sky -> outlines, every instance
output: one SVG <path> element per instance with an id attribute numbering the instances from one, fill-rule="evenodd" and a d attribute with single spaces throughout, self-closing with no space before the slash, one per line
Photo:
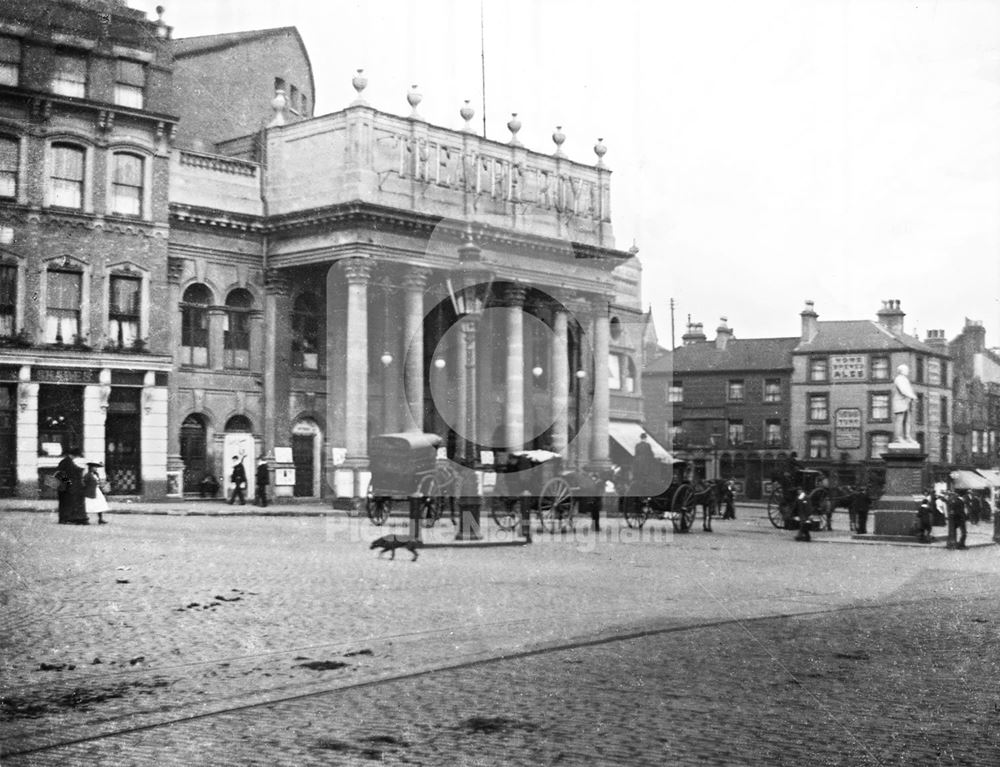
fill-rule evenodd
<path id="1" fill-rule="evenodd" d="M 158 3 L 177 37 L 296 25 L 310 54 L 316 86 L 316 115 L 344 109 L 355 97 L 350 78 L 361 67 L 369 79 L 365 100 L 381 111 L 409 115 L 406 94 L 415 83 L 423 96 L 419 113 L 430 122 L 457 130 L 464 124 L 457 111 L 470 98 L 481 131 L 483 110 L 481 50 L 485 59 L 486 135 L 507 142 L 507 121 L 518 112 L 521 142 L 535 151 L 553 152 L 552 133 L 558 125 L 567 136 L 563 149 L 573 161 L 594 164 L 593 144 L 603 138 L 612 175 L 612 220 L 618 249 L 637 246 L 643 267 L 643 303 L 652 309 L 661 345 L 670 346 L 672 297 L 677 342 L 689 320 L 703 323 L 710 339 L 722 315 L 739 338 L 798 336 L 804 301 L 813 300 L 820 320 L 873 319 L 885 299 L 900 299 L 906 331 L 922 338 L 933 328 L 955 338 L 968 318 L 984 322 L 989 346 L 1000 346 L 1000 0 L 617 0 L 613 3 L 567 0 L 128 0 L 154 18 Z"/>

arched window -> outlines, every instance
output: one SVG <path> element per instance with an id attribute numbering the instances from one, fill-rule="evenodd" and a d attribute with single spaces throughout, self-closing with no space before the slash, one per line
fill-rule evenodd
<path id="1" fill-rule="evenodd" d="M 143 199 L 144 159 L 140 156 L 128 153 L 114 153 L 113 158 L 113 173 L 111 181 L 111 209 L 113 213 L 122 215 L 138 217 L 142 216 Z"/>
<path id="2" fill-rule="evenodd" d="M 241 288 L 230 292 L 226 299 L 226 309 L 224 329 L 224 367 L 245 369 L 250 367 L 250 314 L 253 307 L 253 298 L 249 291 Z"/>
<path id="3" fill-rule="evenodd" d="M 249 418 L 243 415 L 235 415 L 228 419 L 225 426 L 226 433 L 252 433 L 252 424 Z"/>
<path id="4" fill-rule="evenodd" d="M 212 294 L 208 287 L 200 283 L 189 286 L 183 294 L 181 306 L 182 320 L 181 363 L 189 365 L 208 366 L 208 308 L 212 302 Z"/>
<path id="5" fill-rule="evenodd" d="M 54 206 L 79 210 L 83 208 L 85 169 L 85 149 L 75 145 L 55 142 L 52 146 L 52 156 L 49 203 Z"/>
<path id="6" fill-rule="evenodd" d="M 319 301 L 316 295 L 312 293 L 302 293 L 294 301 L 292 315 L 292 356 L 293 364 L 296 368 L 313 371 L 318 370 L 321 314 L 319 308 Z"/>

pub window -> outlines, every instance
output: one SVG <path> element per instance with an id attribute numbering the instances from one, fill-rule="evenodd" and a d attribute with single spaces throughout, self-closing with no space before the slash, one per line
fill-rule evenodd
<path id="1" fill-rule="evenodd" d="M 869 459 L 880 459 L 883 453 L 887 452 L 891 437 L 890 433 L 874 432 L 869 435 Z"/>
<path id="2" fill-rule="evenodd" d="M 808 397 L 808 420 L 811 422 L 827 422 L 829 419 L 828 395 L 824 394 L 810 394 Z"/>
<path id="3" fill-rule="evenodd" d="M 877 356 L 872 358 L 871 363 L 871 374 L 873 380 L 889 380 L 890 376 L 889 358 L 884 356 Z"/>
<path id="4" fill-rule="evenodd" d="M 680 382 L 673 382 L 668 389 L 668 402 L 673 403 L 683 403 L 684 399 L 684 393 L 683 384 Z"/>
<path id="5" fill-rule="evenodd" d="M 143 158 L 133 154 L 123 153 L 115 153 L 113 157 L 113 171 L 111 195 L 111 206 L 114 213 L 130 216 L 141 216 L 142 212 L 144 163 Z"/>
<path id="6" fill-rule="evenodd" d="M 0 136 L 0 198 L 16 199 L 17 193 L 20 159 L 20 145 L 17 139 L 5 136 Z"/>
<path id="7" fill-rule="evenodd" d="M 57 344 L 73 344 L 80 335 L 81 304 L 82 298 L 82 272 L 76 271 L 49 269 L 47 273 L 47 284 L 45 342 Z"/>
<path id="8" fill-rule="evenodd" d="M 824 459 L 829 457 L 830 453 L 830 438 L 828 433 L 822 432 L 816 432 L 808 434 L 807 451 L 807 457 L 810 459 Z"/>
<path id="9" fill-rule="evenodd" d="M 110 278 L 109 325 L 109 337 L 112 344 L 120 349 L 133 346 L 139 339 L 141 292 L 141 279 L 134 276 L 121 276 L 115 275 Z"/>
<path id="10" fill-rule="evenodd" d="M 828 360 L 824 357 L 815 357 L 809 359 L 809 372 L 808 381 L 824 381 L 828 380 Z"/>
<path id="11" fill-rule="evenodd" d="M 318 370 L 318 361 L 320 334 L 320 321 L 321 317 L 318 300 L 315 294 L 309 293 L 302 293 L 296 299 L 293 306 L 292 319 L 292 353 L 293 365 L 298 368 L 311 371 Z"/>
<path id="12" fill-rule="evenodd" d="M 764 392 L 763 401 L 769 403 L 777 403 L 782 401 L 781 383 L 780 379 L 765 379 L 764 386 Z"/>
<path id="13" fill-rule="evenodd" d="M 764 426 L 765 445 L 768 447 L 779 447 L 782 443 L 782 425 L 780 419 L 766 419 Z"/>
<path id="14" fill-rule="evenodd" d="M 250 317 L 253 306 L 253 298 L 249 291 L 241 288 L 231 291 L 226 299 L 223 331 L 224 367 L 245 369 L 250 367 Z"/>
<path id="15" fill-rule="evenodd" d="M 734 420 L 727 421 L 727 437 L 729 445 L 741 445 L 745 440 L 745 433 L 743 420 Z"/>
<path id="16" fill-rule="evenodd" d="M 0 36 L 0 85 L 18 86 L 21 61 L 21 44 L 19 39 L 7 36 Z"/>
<path id="17" fill-rule="evenodd" d="M 116 82 L 114 88 L 114 103 L 122 106 L 142 109 L 144 105 L 144 93 L 146 78 L 145 65 L 139 62 L 120 59 L 117 62 Z"/>
<path id="18" fill-rule="evenodd" d="M 745 390 L 745 385 L 742 379 L 737 380 L 730 380 L 728 383 L 727 396 L 727 400 L 733 402 L 743 402 Z"/>
<path id="19" fill-rule="evenodd" d="M 181 345 L 181 363 L 187 365 L 208 366 L 208 309 L 212 302 L 211 290 L 203 284 L 193 284 L 186 289 L 183 295 L 181 304 L 182 322 Z"/>
<path id="20" fill-rule="evenodd" d="M 869 406 L 869 421 L 876 422 L 886 422 L 890 420 L 890 395 L 887 393 L 870 393 Z"/>
<path id="21" fill-rule="evenodd" d="M 10 264 L 0 264 L 0 337 L 10 338 L 16 334 L 17 280 L 17 266 Z"/>
<path id="22" fill-rule="evenodd" d="M 85 55 L 65 52 L 55 54 L 53 73 L 51 84 L 51 91 L 60 95 L 81 98 L 86 98 L 87 64 L 87 59 Z"/>
<path id="23" fill-rule="evenodd" d="M 50 204 L 54 206 L 76 209 L 82 209 L 83 203 L 85 160 L 85 151 L 80 147 L 68 144 L 52 144 L 52 168 L 50 182 Z"/>

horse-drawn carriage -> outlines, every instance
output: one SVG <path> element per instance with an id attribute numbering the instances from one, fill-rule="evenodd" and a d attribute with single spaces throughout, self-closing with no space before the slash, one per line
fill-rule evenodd
<path id="1" fill-rule="evenodd" d="M 715 483 L 693 481 L 689 478 L 690 468 L 687 461 L 674 459 L 670 462 L 656 461 L 647 468 L 644 474 L 633 478 L 626 488 L 621 501 L 621 508 L 627 526 L 640 529 L 651 516 L 670 519 L 675 531 L 682 532 L 689 530 L 695 519 L 698 504 L 704 507 L 705 529 L 711 531 L 710 521 L 718 506 L 718 495 Z"/>
<path id="2" fill-rule="evenodd" d="M 420 509 L 420 518 L 425 526 L 432 526 L 441 515 L 443 505 L 454 479 L 448 469 L 437 461 L 437 449 L 443 442 L 438 435 L 418 432 L 380 435 L 372 439 L 369 447 L 371 474 L 366 501 L 366 510 L 369 518 L 375 525 L 382 525 L 388 517 L 394 502 L 409 504 L 411 497 L 417 497 Z"/>
<path id="3" fill-rule="evenodd" d="M 805 522 L 806 529 L 817 530 L 824 529 L 831 530 L 834 501 L 826 476 L 823 472 L 813 469 L 799 469 L 795 471 L 786 471 L 774 476 L 774 484 L 768 503 L 768 518 L 776 528 L 788 530 L 800 529 Z"/>
<path id="4" fill-rule="evenodd" d="M 559 454 L 544 450 L 511 451 L 495 466 L 496 480 L 493 491 L 487 500 L 492 520 L 503 529 L 512 531 L 519 521 L 523 502 L 527 503 L 529 512 L 537 512 L 542 529 L 548 532 L 556 532 L 573 528 L 575 514 L 582 501 L 592 502 L 600 497 L 602 485 L 599 479 L 581 471 L 563 469 L 563 459 Z"/>

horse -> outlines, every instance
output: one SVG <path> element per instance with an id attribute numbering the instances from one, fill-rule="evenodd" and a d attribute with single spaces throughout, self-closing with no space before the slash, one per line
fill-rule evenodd
<path id="1" fill-rule="evenodd" d="M 703 523 L 703 531 L 712 532 L 711 521 L 712 517 L 716 515 L 720 505 L 720 484 L 721 480 L 711 480 L 698 483 L 695 487 L 693 505 L 702 507 Z"/>

